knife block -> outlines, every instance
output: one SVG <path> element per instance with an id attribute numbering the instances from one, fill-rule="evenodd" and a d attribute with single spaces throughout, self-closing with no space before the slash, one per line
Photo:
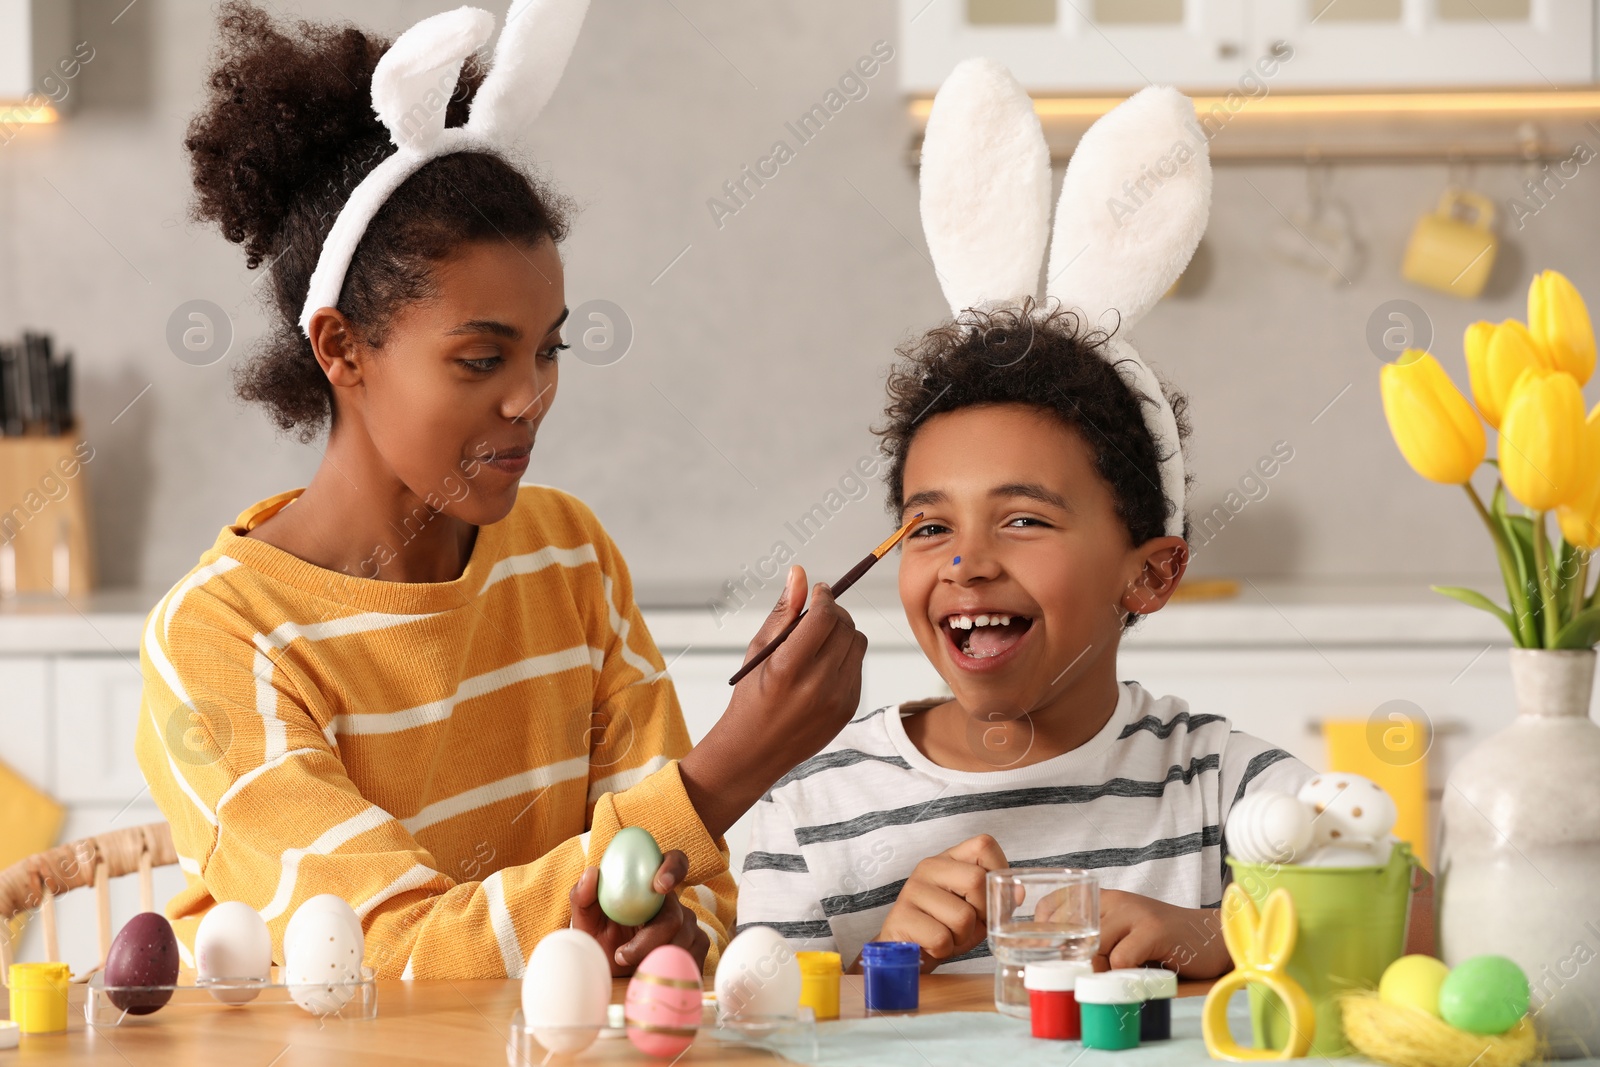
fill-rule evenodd
<path id="1" fill-rule="evenodd" d="M 56 436 L 20 436 L 0 438 L 0 596 L 21 593 L 87 594 L 94 584 L 87 467 L 95 452 L 76 432 Z"/>

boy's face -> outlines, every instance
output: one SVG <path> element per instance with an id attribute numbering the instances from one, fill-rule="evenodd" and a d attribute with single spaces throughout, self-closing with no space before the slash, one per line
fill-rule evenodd
<path id="1" fill-rule="evenodd" d="M 904 542 L 898 583 L 903 604 L 923 650 L 969 715 L 991 722 L 1009 721 L 1043 708 L 1098 664 L 1113 664 L 1126 610 L 1152 611 L 1167 600 L 1181 571 L 1182 539 L 1164 537 L 1133 547 L 1109 487 L 1095 469 L 1093 454 L 1079 434 L 1048 413 L 1019 403 L 973 406 L 933 417 L 915 433 L 904 464 L 904 516 L 925 513 Z M 1170 581 L 1151 589 L 1146 561 L 1177 562 Z"/>

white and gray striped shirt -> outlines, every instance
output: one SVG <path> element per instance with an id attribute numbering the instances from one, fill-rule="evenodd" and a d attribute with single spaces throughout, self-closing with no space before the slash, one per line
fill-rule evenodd
<path id="1" fill-rule="evenodd" d="M 925 703 L 886 707 L 850 722 L 827 749 L 784 776 L 752 811 L 753 825 L 738 896 L 738 923 L 773 925 L 799 950 L 838 950 L 848 965 L 873 938 L 917 862 L 984 832 L 995 837 L 1012 866 L 1080 867 L 1096 870 L 1101 887 L 1137 893 L 1184 907 L 1218 907 L 1226 880 L 1222 831 L 1229 809 L 1249 789 L 1265 787 L 1293 792 L 1315 772 L 1286 752 L 1235 730 L 1222 715 L 1192 713 L 1179 697 L 1154 698 L 1136 682 L 1121 682 L 1118 703 L 1106 726 L 1077 750 L 1015 770 L 961 772 L 935 765 L 910 742 L 901 719 L 931 706 Z M 994 964 L 986 943 L 942 966 L 943 971 L 989 971 Z"/>

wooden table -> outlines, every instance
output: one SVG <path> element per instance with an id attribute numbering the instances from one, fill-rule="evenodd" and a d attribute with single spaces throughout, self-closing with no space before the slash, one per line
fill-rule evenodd
<path id="1" fill-rule="evenodd" d="M 0 1067 L 65 1064 L 112 1065 L 119 1067 L 182 1067 L 189 1064 L 228 1067 L 294 1067 L 298 1065 L 405 1064 L 506 1064 L 506 1029 L 519 1003 L 520 983 L 506 980 L 477 981 L 380 981 L 377 1019 L 363 1021 L 319 1020 L 290 1005 L 224 1006 L 173 1006 L 149 1016 L 127 1018 L 121 1025 L 96 1029 L 85 1026 L 83 1011 L 84 986 L 72 986 L 69 1031 L 63 1035 L 24 1038 L 20 1050 L 0 1051 Z M 920 1011 L 993 1011 L 991 975 L 933 975 L 921 978 Z M 778 1058 L 761 1050 L 732 1048 L 697 1042 L 677 1063 L 773 1064 Z M 601 1040 L 591 1047 L 577 1063 L 663 1063 L 646 1059 L 625 1040 Z M 863 1016 L 861 976 L 845 975 L 841 992 L 841 1012 L 847 1018 Z M 1180 984 L 1180 995 L 1202 994 L 1210 982 Z M 627 983 L 616 982 L 612 999 L 621 1002 Z"/>

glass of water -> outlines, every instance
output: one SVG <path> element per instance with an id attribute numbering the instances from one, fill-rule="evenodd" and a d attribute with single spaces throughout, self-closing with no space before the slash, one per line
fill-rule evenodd
<path id="1" fill-rule="evenodd" d="M 1024 1019 L 1030 1016 L 1029 999 L 1023 980 L 1024 969 L 1029 962 L 1064 959 L 1091 960 L 1098 950 L 1100 927 L 1098 884 L 1095 875 L 1087 870 L 1063 868 L 1014 868 L 987 873 L 987 939 L 995 959 L 995 1002 L 997 1011 Z"/>

